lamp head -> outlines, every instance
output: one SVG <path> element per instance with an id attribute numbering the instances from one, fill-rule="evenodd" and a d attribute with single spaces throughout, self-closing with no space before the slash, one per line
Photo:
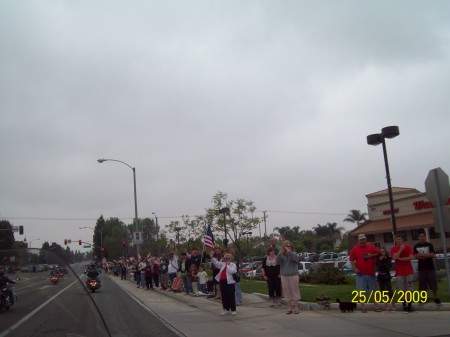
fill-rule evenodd
<path id="1" fill-rule="evenodd" d="M 367 136 L 367 144 L 376 146 L 377 145 L 381 144 L 383 141 L 383 135 L 381 134 L 372 134 Z"/>
<path id="2" fill-rule="evenodd" d="M 394 138 L 399 135 L 399 130 L 398 126 L 387 126 L 389 127 L 385 127 L 382 129 L 382 133 L 383 137 L 387 138 L 389 139 Z"/>
<path id="3" fill-rule="evenodd" d="M 99 159 L 97 161 L 100 163 L 102 163 L 106 160 L 104 159 Z"/>

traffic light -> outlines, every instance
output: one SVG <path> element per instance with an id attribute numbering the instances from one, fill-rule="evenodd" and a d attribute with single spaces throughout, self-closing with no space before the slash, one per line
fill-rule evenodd
<path id="1" fill-rule="evenodd" d="M 66 239 L 64 239 L 64 244 L 67 245 L 68 240 Z"/>
<path id="2" fill-rule="evenodd" d="M 78 240 L 80 246 L 81 244 L 82 246 L 82 240 Z"/>
<path id="3" fill-rule="evenodd" d="M 22 235 L 24 234 L 24 227 L 23 226 L 19 226 L 19 234 Z"/>
<path id="4" fill-rule="evenodd" d="M 104 252 L 105 248 L 103 247 L 102 246 L 101 251 Z"/>
<path id="5" fill-rule="evenodd" d="M 7 261 L 7 256 L 4 256 L 3 260 L 4 258 L 4 261 Z"/>
<path id="6" fill-rule="evenodd" d="M 122 240 L 122 245 L 124 249 L 126 245 L 126 241 L 124 240 Z"/>

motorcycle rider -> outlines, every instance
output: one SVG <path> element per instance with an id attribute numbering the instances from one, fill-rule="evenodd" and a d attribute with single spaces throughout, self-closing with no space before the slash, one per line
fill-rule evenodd
<path id="1" fill-rule="evenodd" d="M 88 277 L 88 283 L 89 279 L 95 279 L 100 287 L 100 281 L 98 277 L 99 275 L 99 273 L 97 269 L 95 264 L 91 264 L 86 272 L 86 273 Z"/>
<path id="2" fill-rule="evenodd" d="M 17 283 L 11 280 L 6 276 L 5 275 L 3 270 L 0 270 L 0 290 L 6 289 L 4 292 L 7 297 L 9 297 L 10 301 L 10 304 L 13 305 L 14 303 L 14 298 L 13 294 L 11 290 L 7 289 L 7 283 L 15 284 Z"/>

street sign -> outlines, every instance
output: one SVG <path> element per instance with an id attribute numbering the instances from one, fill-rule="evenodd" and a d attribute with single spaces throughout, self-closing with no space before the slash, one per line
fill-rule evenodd
<path id="1" fill-rule="evenodd" d="M 450 191 L 449 176 L 440 168 L 435 168 L 437 169 L 430 170 L 425 182 L 426 193 L 429 200 L 433 205 L 434 207 L 432 211 L 435 224 L 435 230 L 437 233 L 444 232 L 450 232 L 450 218 L 449 211 L 447 205 L 449 199 Z"/>
<path id="2" fill-rule="evenodd" d="M 71 243 L 73 241 L 69 239 L 68 242 L 69 243 Z"/>
<path id="3" fill-rule="evenodd" d="M 446 231 L 450 231 L 450 223 L 449 210 L 447 205 L 450 193 L 449 176 L 441 169 L 436 167 L 436 169 L 430 170 L 425 182 L 426 192 L 427 196 L 434 206 L 433 211 L 433 216 L 435 224 L 435 231 L 441 233 L 440 236 L 443 252 L 444 250 L 444 259 L 447 278 L 448 293 L 450 296 L 450 267 L 447 255 Z"/>
<path id="4" fill-rule="evenodd" d="M 133 243 L 136 244 L 143 244 L 143 237 L 142 232 L 133 232 Z"/>
<path id="5" fill-rule="evenodd" d="M 83 248 L 91 248 L 91 245 L 87 244 L 84 244 Z"/>
<path id="6" fill-rule="evenodd" d="M 448 201 L 450 194 L 449 176 L 440 168 L 435 168 L 437 169 L 430 170 L 425 182 L 426 193 L 428 198 L 433 204 L 435 206 L 441 205 L 445 205 Z"/>

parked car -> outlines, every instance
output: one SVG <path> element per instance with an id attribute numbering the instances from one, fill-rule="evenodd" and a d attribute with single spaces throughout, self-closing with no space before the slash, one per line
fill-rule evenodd
<path id="1" fill-rule="evenodd" d="M 306 274 L 308 274 L 312 266 L 312 263 L 310 262 L 304 261 L 300 261 L 298 264 L 299 271 L 298 269 L 298 271 L 300 276 Z"/>
<path id="2" fill-rule="evenodd" d="M 337 253 L 324 253 L 320 255 L 318 261 L 321 262 L 325 262 L 334 261 L 338 259 L 339 258 L 339 254 Z"/>
<path id="3" fill-rule="evenodd" d="M 262 261 L 256 261 L 254 262 L 253 263 L 254 269 L 247 272 L 244 275 L 245 278 L 256 279 L 262 279 Z"/>
<path id="4" fill-rule="evenodd" d="M 315 253 L 307 253 L 306 261 L 311 262 L 317 262 L 319 259 L 319 255 Z"/>
<path id="5" fill-rule="evenodd" d="M 252 263 L 246 263 L 242 264 L 242 265 L 240 269 L 240 272 L 245 275 L 246 273 L 255 269 L 257 267 Z"/>
<path id="6" fill-rule="evenodd" d="M 346 255 L 342 255 L 338 257 L 336 261 L 348 261 L 349 257 Z"/>

